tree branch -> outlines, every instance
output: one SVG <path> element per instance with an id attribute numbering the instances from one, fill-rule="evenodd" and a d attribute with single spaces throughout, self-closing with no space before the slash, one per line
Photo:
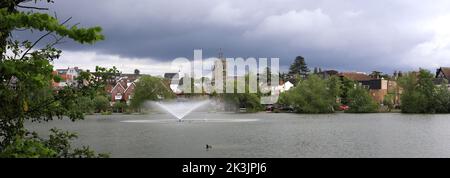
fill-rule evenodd
<path id="1" fill-rule="evenodd" d="M 42 36 L 31 45 L 25 52 L 20 59 L 20 60 L 24 60 L 23 59 L 27 54 L 29 54 L 29 51 L 40 41 L 44 38 L 54 32 L 51 31 L 47 33 Z M 72 17 L 70 17 L 62 23 L 59 25 L 63 25 L 72 19 Z"/>
<path id="2" fill-rule="evenodd" d="M 61 43 L 61 40 L 65 39 L 63 38 L 65 37 L 60 37 L 58 38 L 55 36 L 54 35 L 55 41 L 49 45 L 48 46 L 48 47 L 52 47 L 56 45 Z"/>
<path id="3" fill-rule="evenodd" d="M 48 8 L 36 7 L 30 6 L 16 5 L 17 7 L 22 8 L 30 9 L 43 10 L 50 10 Z"/>
<path id="4" fill-rule="evenodd" d="M 47 33 L 42 36 L 31 45 L 25 52 L 21 57 L 20 60 L 24 60 L 23 59 L 36 44 L 44 38 L 54 32 L 49 32 Z"/>

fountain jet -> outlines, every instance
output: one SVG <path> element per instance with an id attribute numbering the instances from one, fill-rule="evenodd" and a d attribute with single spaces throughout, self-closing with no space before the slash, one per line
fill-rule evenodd
<path id="1" fill-rule="evenodd" d="M 186 116 L 190 113 L 204 105 L 208 104 L 211 100 L 205 100 L 203 101 L 191 101 L 171 102 L 154 102 L 153 104 L 161 109 L 177 118 L 180 121 Z"/>

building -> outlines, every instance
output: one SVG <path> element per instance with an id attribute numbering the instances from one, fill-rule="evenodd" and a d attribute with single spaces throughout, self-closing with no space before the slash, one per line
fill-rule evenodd
<path id="1" fill-rule="evenodd" d="M 346 78 L 357 82 L 365 88 L 369 90 L 369 93 L 375 101 L 381 104 L 382 104 L 386 95 L 391 94 L 395 96 L 394 99 L 394 104 L 399 104 L 400 102 L 400 91 L 397 85 L 396 81 L 384 79 L 385 78 L 373 78 L 366 74 L 361 72 L 343 72 L 338 74 L 338 76 L 342 78 Z"/>
<path id="2" fill-rule="evenodd" d="M 220 85 L 218 86 L 223 86 L 224 82 L 226 82 L 228 77 L 227 76 L 227 65 L 225 57 L 219 56 L 219 60 L 214 61 L 214 63 L 212 69 L 212 82 L 211 82 L 213 86 Z M 222 81 L 221 83 L 217 83 L 216 81 L 218 77 L 222 77 Z"/>
<path id="3" fill-rule="evenodd" d="M 351 80 L 356 81 L 365 81 L 373 79 L 368 75 L 366 73 L 360 72 L 342 72 L 338 74 L 339 77 L 344 78 L 344 77 Z"/>
<path id="4" fill-rule="evenodd" d="M 73 67 L 73 68 L 70 67 L 66 69 L 55 69 L 57 70 L 53 71 L 53 75 L 56 75 L 60 77 L 62 79 L 58 82 L 53 81 L 52 85 L 53 85 L 54 88 L 61 88 L 67 86 L 75 85 L 77 82 L 76 78 L 79 76 L 82 71 L 82 70 L 77 67 Z"/>
<path id="5" fill-rule="evenodd" d="M 434 83 L 437 85 L 441 85 L 445 83 L 446 83 L 450 91 L 450 83 L 449 85 L 450 77 L 450 67 L 442 67 L 438 69 L 437 68 L 436 75 L 436 79 L 435 77 Z"/>
<path id="6" fill-rule="evenodd" d="M 136 85 L 135 83 L 139 81 L 139 77 L 142 76 L 138 73 L 133 73 L 135 74 L 122 74 L 114 78 L 116 79 L 109 83 L 106 89 L 110 96 L 111 105 L 112 105 L 116 102 L 124 102 L 128 104 L 132 98 Z"/>
<path id="7" fill-rule="evenodd" d="M 280 85 L 274 88 L 276 89 L 271 91 L 274 91 L 279 94 L 280 93 L 282 93 L 288 91 L 295 86 L 289 81 L 283 82 L 285 81 L 280 81 Z"/>

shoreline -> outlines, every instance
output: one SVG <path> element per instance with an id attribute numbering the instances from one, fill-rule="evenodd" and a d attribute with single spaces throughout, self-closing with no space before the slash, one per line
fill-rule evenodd
<path id="1" fill-rule="evenodd" d="M 391 114 L 412 115 L 450 115 L 450 113 L 404 113 L 400 111 L 384 112 L 362 113 L 351 113 L 340 111 L 339 111 L 332 113 L 306 113 L 284 112 L 280 112 L 278 113 L 261 111 L 259 112 L 207 112 L 195 112 L 193 113 L 198 113 L 219 114 L 237 114 L 241 115 L 250 114 L 274 114 L 272 115 L 281 114 L 303 115 L 331 115 L 340 114 L 355 115 L 382 114 Z M 166 114 L 170 115 L 169 113 L 159 112 L 150 112 L 148 113 L 113 113 L 105 115 L 100 113 L 86 114 L 83 116 L 132 116 L 151 115 L 166 115 Z"/>

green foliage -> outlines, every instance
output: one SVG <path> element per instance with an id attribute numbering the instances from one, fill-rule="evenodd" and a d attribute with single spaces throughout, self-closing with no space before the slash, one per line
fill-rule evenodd
<path id="1" fill-rule="evenodd" d="M 53 32 L 60 36 L 67 37 L 72 39 L 80 43 L 87 43 L 91 44 L 97 41 L 105 39 L 101 32 L 101 27 L 83 28 L 79 28 L 75 25 L 71 27 L 67 27 L 61 24 L 56 18 L 44 13 L 30 12 L 17 12 L 11 13 L 6 9 L 0 9 L 0 20 L 2 23 L 2 28 L 6 28 L 11 29 L 17 28 L 34 29 L 41 31 Z"/>
<path id="2" fill-rule="evenodd" d="M 227 110 L 232 110 L 237 111 L 241 108 L 246 108 L 246 112 L 257 112 L 262 110 L 263 108 L 261 104 L 260 103 L 260 98 L 262 94 L 260 92 L 259 88 L 255 88 L 251 89 L 257 91 L 257 93 L 251 93 L 250 90 L 249 79 L 249 75 L 245 75 L 245 81 L 240 81 L 236 80 L 234 81 L 234 85 L 233 92 L 231 93 L 227 92 L 219 96 L 222 97 L 226 104 L 227 108 Z M 238 92 L 238 86 L 245 86 L 245 87 L 244 91 Z M 267 78 L 262 77 L 262 82 L 268 82 Z M 267 73 L 262 74 L 266 76 L 267 76 Z M 270 71 L 266 70 L 266 72 L 270 73 Z"/>
<path id="3" fill-rule="evenodd" d="M 126 103 L 122 102 L 115 102 L 113 106 L 113 111 L 115 112 L 122 113 L 126 111 L 128 105 Z"/>
<path id="4" fill-rule="evenodd" d="M 95 154 L 95 152 L 89 149 L 89 147 L 84 146 L 81 148 L 77 148 L 73 149 L 71 145 L 71 141 L 77 137 L 77 135 L 66 131 L 66 132 L 53 128 L 55 129 L 51 129 L 51 133 L 48 139 L 43 139 L 38 137 L 36 133 L 32 133 L 32 137 L 21 137 L 19 136 L 15 137 L 14 142 L 6 147 L 0 154 L 0 158 L 95 158 L 97 157 L 102 158 L 110 156 L 106 154 Z"/>
<path id="5" fill-rule="evenodd" d="M 260 103 L 260 98 L 257 94 L 253 93 L 246 93 L 244 94 L 238 95 L 239 100 L 239 104 L 240 103 L 245 106 L 247 112 L 257 112 L 262 110 L 263 108 L 261 104 Z"/>
<path id="6" fill-rule="evenodd" d="M 56 157 L 57 153 L 57 152 L 47 147 L 43 143 L 38 140 L 32 139 L 27 139 L 15 138 L 13 142 L 4 149 L 3 150 L 0 154 L 0 158 L 49 158 Z"/>
<path id="7" fill-rule="evenodd" d="M 99 112 L 107 111 L 110 105 L 109 102 L 108 98 L 107 98 L 104 96 L 98 95 L 100 96 L 96 96 L 93 101 L 94 106 L 96 111 Z"/>
<path id="8" fill-rule="evenodd" d="M 136 84 L 135 91 L 134 89 L 134 94 L 131 100 L 131 107 L 136 108 L 140 108 L 144 102 L 149 101 L 154 101 L 164 99 L 170 99 L 175 97 L 174 93 L 172 91 L 167 84 L 164 83 L 163 79 L 150 76 L 142 76 Z"/>
<path id="9" fill-rule="evenodd" d="M 330 96 L 335 98 L 335 99 L 339 98 L 342 94 L 343 93 L 342 88 L 342 83 L 338 77 L 334 76 L 333 76 L 328 79 L 327 80 L 327 86 L 329 93 Z M 339 106 L 339 104 L 338 102 L 334 102 L 334 105 L 333 105 L 335 109 Z"/>
<path id="10" fill-rule="evenodd" d="M 81 98 L 76 99 L 76 105 L 81 112 L 89 114 L 94 112 L 94 108 L 95 108 L 94 102 L 90 97 L 86 96 L 79 97 Z"/>
<path id="11" fill-rule="evenodd" d="M 348 99 L 349 91 L 355 87 L 357 85 L 356 82 L 344 77 L 341 82 L 341 96 L 340 94 L 341 99 L 341 103 L 347 105 L 349 104 Z"/>
<path id="12" fill-rule="evenodd" d="M 111 115 L 113 113 L 110 111 L 103 111 L 102 110 L 101 115 Z"/>
<path id="13" fill-rule="evenodd" d="M 304 58 L 301 56 L 297 56 L 293 63 L 291 65 L 289 69 L 289 74 L 297 74 L 304 78 L 305 77 L 307 76 L 310 71 L 309 68 L 308 68 Z"/>
<path id="14" fill-rule="evenodd" d="M 369 94 L 368 90 L 360 86 L 358 86 L 348 91 L 348 99 L 349 103 L 348 105 L 350 109 L 345 112 L 354 113 L 370 113 L 377 112 L 378 108 L 378 105 Z"/>
<path id="15" fill-rule="evenodd" d="M 433 83 L 433 74 L 426 70 L 421 69 L 418 73 L 413 72 L 405 75 L 399 79 L 399 85 L 403 88 L 403 92 L 401 96 L 401 106 L 402 112 L 407 113 L 434 113 L 438 112 L 436 108 L 442 106 L 438 106 L 436 100 L 437 100 L 441 103 L 445 103 L 445 101 L 442 101 L 442 98 L 436 98 L 437 95 L 445 96 L 445 94 L 442 90 L 437 90 Z M 438 109 L 441 111 L 446 111 L 442 109 Z M 441 91 L 439 92 L 436 93 L 436 91 Z"/>
<path id="16" fill-rule="evenodd" d="M 62 119 L 65 115 L 73 121 L 83 118 L 83 113 L 86 109 L 78 105 L 87 101 L 84 97 L 92 97 L 103 90 L 109 75 L 113 75 L 118 70 L 97 67 L 94 76 L 87 72 L 83 72 L 74 85 L 65 87 L 59 90 L 52 90 L 52 81 L 60 81 L 59 77 L 54 75 L 52 62 L 60 57 L 62 51 L 54 47 L 65 37 L 80 43 L 93 43 L 104 38 L 100 27 L 80 28 L 75 25 L 70 27 L 65 25 L 70 19 L 60 23 L 56 18 L 44 13 L 32 11 L 22 12 L 15 10 L 16 6 L 24 1 L 5 0 L 0 2 L 0 52 L 1 56 L 0 67 L 0 151 L 9 157 L 52 157 L 52 152 L 46 149 L 50 145 L 42 144 L 47 142 L 38 142 L 35 137 L 33 141 L 25 137 L 27 131 L 24 127 L 24 121 L 28 120 L 40 122 L 52 120 L 56 118 Z M 12 39 L 11 32 L 16 29 L 35 31 L 36 30 L 44 32 L 44 35 L 33 42 L 27 40 L 21 41 Z M 44 40 L 50 42 L 44 45 L 37 45 Z M 88 149 L 78 149 L 80 153 Z"/>
<path id="17" fill-rule="evenodd" d="M 324 80 L 316 75 L 311 75 L 305 80 L 301 80 L 298 86 L 282 94 L 281 94 L 279 102 L 281 104 L 292 106 L 297 112 L 302 113 L 329 113 L 334 112 L 334 107 L 336 104 L 336 94 L 340 93 L 339 89 L 339 83 L 338 85 L 334 78 L 330 81 Z"/>
<path id="18" fill-rule="evenodd" d="M 435 109 L 437 113 L 450 113 L 450 91 L 447 86 L 447 82 L 444 83 L 440 85 L 442 86 L 437 87 L 434 99 L 435 103 Z"/>
<path id="19" fill-rule="evenodd" d="M 385 96 L 383 100 L 383 105 L 387 107 L 389 111 L 390 112 L 393 108 L 394 110 L 394 101 L 395 95 L 391 94 L 389 94 Z"/>
<path id="20" fill-rule="evenodd" d="M 263 108 L 260 103 L 260 98 L 257 94 L 253 93 L 249 93 L 248 92 L 244 93 L 226 93 L 222 95 L 226 104 L 227 104 L 228 108 L 236 111 L 240 108 L 246 108 L 247 113 L 248 112 L 257 112 L 262 110 Z"/>

